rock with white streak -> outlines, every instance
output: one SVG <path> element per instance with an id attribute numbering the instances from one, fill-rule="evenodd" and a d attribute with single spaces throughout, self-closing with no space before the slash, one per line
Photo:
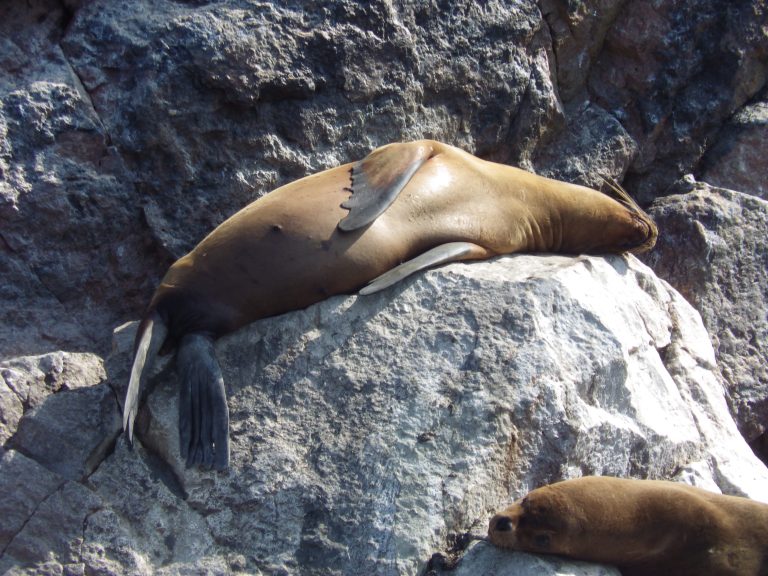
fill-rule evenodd
<path id="1" fill-rule="evenodd" d="M 52 393 L 22 419 L 12 440 L 36 460 L 8 451 L 0 469 L 0 481 L 12 486 L 14 465 L 39 463 L 53 474 L 38 491 L 29 487 L 13 511 L 14 524 L 0 527 L 9 543 L 0 566 L 22 575 L 55 568 L 112 574 L 246 573 L 251 574 L 420 574 L 443 553 L 471 572 L 491 563 L 499 576 L 520 565 L 519 574 L 578 574 L 603 574 L 610 569 L 480 550 L 463 557 L 455 545 L 467 532 L 482 533 L 492 513 L 538 485 L 588 474 L 675 479 L 768 502 L 768 471 L 748 449 L 729 413 L 711 344 L 697 312 L 674 290 L 633 257 L 516 256 L 450 266 L 420 274 L 372 297 L 335 297 L 304 310 L 258 322 L 220 340 L 216 347 L 227 385 L 231 418 L 232 466 L 225 474 L 185 468 L 178 451 L 176 382 L 172 370 L 161 370 L 137 422 L 137 447 L 130 452 L 121 438 L 81 483 L 60 466 L 53 451 L 34 452 L 32 444 L 22 442 L 26 419 L 104 385 Z M 122 398 L 130 356 L 130 331 L 123 328 L 108 366 L 121 367 L 111 384 Z M 60 523 L 80 526 L 76 531 L 55 531 Z M 58 436 L 70 444 L 76 436 L 60 429 Z M 43 554 L 39 543 L 49 541 L 50 554 Z M 72 430 L 83 430 L 84 423 L 72 421 Z M 70 454 L 88 453 L 70 446 Z"/>
<path id="2" fill-rule="evenodd" d="M 480 263 L 454 265 L 425 274 L 372 297 L 338 297 L 289 315 L 265 320 L 220 341 L 218 351 L 228 388 L 232 423 L 232 469 L 224 476 L 185 470 L 178 456 L 176 390 L 172 375 L 156 389 L 144 416 L 142 443 L 170 464 L 169 471 L 191 508 L 204 511 L 210 536 L 228 552 L 242 555 L 247 570 L 323 573 L 416 574 L 451 536 L 485 524 L 492 511 L 539 484 L 587 474 L 689 479 L 730 492 L 768 501 L 768 472 L 747 447 L 729 414 L 709 339 L 697 313 L 671 288 L 635 259 L 546 256 L 516 256 Z"/>

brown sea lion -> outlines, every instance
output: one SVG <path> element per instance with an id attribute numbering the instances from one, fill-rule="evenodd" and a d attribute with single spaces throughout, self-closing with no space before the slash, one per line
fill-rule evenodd
<path id="1" fill-rule="evenodd" d="M 533 490 L 525 497 L 492 518 L 489 524 L 489 540 L 497 546 L 530 552 L 556 554 L 580 560 L 617 565 L 624 576 L 768 576 L 768 505 L 744 498 L 717 494 L 676 482 L 622 479 L 606 477 L 585 477 L 557 483 Z"/>
<path id="2" fill-rule="evenodd" d="M 171 266 L 155 293 L 137 333 L 135 358 L 124 408 L 124 428 L 131 439 L 145 362 L 158 352 L 176 349 L 180 380 L 180 448 L 188 464 L 221 469 L 228 465 L 228 414 L 223 382 L 212 340 L 261 318 L 308 306 L 331 295 L 358 291 L 364 295 L 383 289 L 414 272 L 436 264 L 520 252 L 598 253 L 649 250 L 658 234 L 654 223 L 617 185 L 611 190 L 616 199 L 588 188 L 540 177 L 515 168 L 485 161 L 448 145 L 428 140 L 383 146 L 362 160 L 312 175 L 277 189 L 237 212 L 202 240 L 198 246 Z"/>

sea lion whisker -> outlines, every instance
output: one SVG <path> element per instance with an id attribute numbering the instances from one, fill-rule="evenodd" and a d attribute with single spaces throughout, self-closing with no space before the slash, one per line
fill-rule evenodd
<path id="1" fill-rule="evenodd" d="M 598 174 L 603 181 L 610 189 L 614 198 L 627 208 L 635 219 L 645 227 L 646 231 L 646 237 L 644 241 L 638 245 L 628 250 L 633 253 L 641 253 L 650 250 L 655 244 L 658 237 L 658 229 L 651 218 L 619 183 L 611 177 Z"/>

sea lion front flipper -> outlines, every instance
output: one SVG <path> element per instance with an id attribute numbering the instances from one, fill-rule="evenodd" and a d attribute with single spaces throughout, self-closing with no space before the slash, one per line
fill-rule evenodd
<path id="1" fill-rule="evenodd" d="M 427 142 L 420 141 L 416 142 L 390 144 L 377 149 L 351 167 L 351 196 L 340 205 L 351 211 L 337 224 L 341 231 L 352 231 L 363 227 L 371 223 L 389 207 L 419 168 L 434 154 L 434 148 Z"/>
<path id="2" fill-rule="evenodd" d="M 359 295 L 368 295 L 384 289 L 394 284 L 416 272 L 432 266 L 456 261 L 485 258 L 494 255 L 491 251 L 478 245 L 468 242 L 452 242 L 437 246 L 420 255 L 397 266 L 374 279 L 366 286 L 359 291 Z"/>
<path id="3" fill-rule="evenodd" d="M 211 338 L 203 334 L 194 333 L 183 336 L 179 343 L 176 359 L 180 381 L 179 404 L 179 436 L 181 456 L 186 459 L 187 467 L 199 465 L 206 469 L 225 470 L 229 464 L 229 417 L 223 378 Z"/>

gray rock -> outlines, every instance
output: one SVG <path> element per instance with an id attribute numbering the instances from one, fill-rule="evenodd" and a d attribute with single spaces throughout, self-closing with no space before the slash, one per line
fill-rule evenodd
<path id="1" fill-rule="evenodd" d="M 140 220 L 141 211 L 133 196 L 134 185 L 78 77 L 59 45 L 67 17 L 57 1 L 28 3 L 4 3 L 0 8 L 0 33 L 5 47 L 0 85 L 0 219 L 2 223 L 0 246 L 0 269 L 5 280 L 0 288 L 0 358 L 40 353 L 58 349 L 92 349 L 106 352 L 109 332 L 121 315 L 139 306 L 135 296 L 154 282 L 141 255 L 148 249 Z"/>
<path id="2" fill-rule="evenodd" d="M 556 66 L 558 91 L 563 100 L 570 102 L 582 99 L 588 77 L 594 63 L 602 50 L 606 35 L 626 2 L 622 0 L 590 0 L 574 2 L 567 2 L 560 0 L 544 0 L 539 3 L 552 37 Z"/>
<path id="3" fill-rule="evenodd" d="M 768 156 L 768 102 L 762 101 L 744 107 L 725 125 L 718 136 L 716 144 L 708 151 L 696 173 L 699 179 L 717 187 L 732 189 L 748 194 L 752 194 L 768 200 L 768 171 L 765 160 Z"/>
<path id="4" fill-rule="evenodd" d="M 55 491 L 63 485 L 64 480 L 57 475 L 47 470 L 34 461 L 15 451 L 10 450 L 3 453 L 0 462 L 0 492 L 3 496 L 0 500 L 0 548 L 3 552 L 3 557 L 9 544 L 23 527 L 27 524 L 29 519 L 45 500 L 49 498 Z"/>
<path id="5" fill-rule="evenodd" d="M 699 311 L 712 339 L 720 368 L 728 385 L 729 397 L 734 414 L 742 432 L 748 440 L 754 440 L 768 429 L 768 286 L 764 280 L 768 264 L 768 203 L 757 197 L 699 183 L 690 178 L 680 186 L 684 193 L 657 200 L 649 211 L 663 232 L 655 249 L 643 258 L 657 273 L 675 286 Z"/>
<path id="6" fill-rule="evenodd" d="M 106 376 L 102 361 L 97 355 L 59 352 L 33 357 L 20 357 L 0 363 L 0 431 L 0 441 L 5 442 L 16 432 L 19 422 L 26 411 L 39 407 L 50 395 L 61 391 L 78 389 L 96 384 L 104 380 Z"/>
<path id="7" fill-rule="evenodd" d="M 434 570 L 435 576 L 541 576 L 620 576 L 618 568 L 574 561 L 551 555 L 535 555 L 498 549 L 486 542 L 478 542 L 468 549 L 466 554 L 456 567 L 446 570 Z"/>
<path id="8" fill-rule="evenodd" d="M 729 415 L 710 342 L 697 313 L 678 295 L 634 259 L 519 256 L 442 268 L 373 297 L 337 297 L 302 311 L 263 321 L 220 341 L 217 347 L 228 387 L 232 422 L 232 469 L 223 475 L 186 470 L 178 455 L 176 389 L 173 375 L 164 372 L 143 413 L 140 440 L 147 450 L 128 455 L 145 461 L 172 494 L 187 496 L 177 507 L 197 511 L 204 519 L 203 539 L 192 556 L 177 555 L 157 538 L 134 542 L 132 548 L 151 565 L 154 558 L 172 572 L 216 558 L 256 573 L 417 573 L 451 535 L 482 529 L 493 511 L 531 488 L 550 481 L 587 474 L 674 478 L 767 500 L 768 472 L 753 456 Z M 102 494 L 119 493 L 119 486 L 101 486 L 105 474 L 126 482 L 132 473 L 120 448 L 119 473 L 108 459 L 90 479 Z M 119 514 L 132 533 L 147 533 L 136 527 L 148 515 L 140 505 L 136 516 L 124 509 Z M 100 557 L 123 565 L 112 544 L 99 541 Z"/>
<path id="9" fill-rule="evenodd" d="M 8 361 L 0 362 L 0 373 L 7 387 L 13 391 L 27 409 L 39 407 L 47 397 L 62 391 L 87 388 L 103 381 L 107 378 L 102 359 L 95 354 L 84 353 L 55 352 L 39 356 L 18 357 Z"/>
<path id="10" fill-rule="evenodd" d="M 5 443 L 16 431 L 19 422 L 23 414 L 23 406 L 21 401 L 11 388 L 5 382 L 3 378 L 0 382 L 0 442 Z"/>
<path id="11" fill-rule="evenodd" d="M 682 175 L 692 172 L 709 146 L 715 142 L 720 126 L 762 89 L 766 81 L 766 49 L 768 42 L 765 29 L 768 13 L 763 2 L 754 0 L 729 4 L 727 10 L 719 0 L 687 0 L 680 2 L 626 2 L 610 26 L 601 49 L 589 73 L 587 84 L 591 100 L 616 117 L 637 144 L 638 150 L 628 173 L 627 187 L 645 203 L 662 194 Z M 591 7 L 599 2 L 573 2 L 576 7 Z"/>
<path id="12" fill-rule="evenodd" d="M 114 392 L 106 383 L 84 389 L 56 394 L 51 397 L 38 408 L 32 410 L 22 418 L 10 445 L 71 481 L 84 479 L 98 466 L 111 449 L 121 428 L 121 420 Z"/>
<path id="13" fill-rule="evenodd" d="M 552 144 L 539 152 L 535 159 L 536 172 L 544 176 L 585 185 L 600 189 L 604 187 L 604 177 L 620 181 L 628 169 L 632 159 L 637 151 L 637 146 L 618 120 L 601 108 L 588 103 L 576 114 L 571 115 L 564 133 Z"/>
<path id="14" fill-rule="evenodd" d="M 163 463 L 139 447 L 129 452 L 121 441 L 112 457 L 89 478 L 89 485 L 103 502 L 97 512 L 87 518 L 83 526 L 82 560 L 89 569 L 108 574 L 131 574 L 226 573 L 228 565 L 226 552 L 216 547 L 205 519 L 211 511 L 193 507 L 183 500 L 173 475 L 165 473 Z"/>
<path id="15" fill-rule="evenodd" d="M 0 560 L 0 566 L 17 565 L 49 566 L 50 571 L 67 574 L 84 574 L 85 570 L 81 557 L 84 534 L 83 527 L 88 517 L 100 507 L 101 503 L 97 496 L 89 489 L 75 482 L 65 481 L 39 505 L 4 550 L 3 556 Z"/>
<path id="16" fill-rule="evenodd" d="M 227 383 L 232 421 L 232 468 L 224 474 L 187 470 L 178 456 L 176 386 L 172 372 L 162 370 L 139 420 L 137 448 L 128 452 L 122 439 L 81 483 L 47 471 L 48 484 L 15 487 L 19 477 L 35 477 L 18 466 L 40 466 L 14 451 L 4 454 L 0 477 L 18 496 L 0 530 L 9 542 L 0 559 L 0 566 L 17 574 L 50 573 L 163 574 L 197 573 L 330 574 L 416 574 L 461 533 L 482 533 L 491 513 L 538 484 L 586 474 L 671 478 L 768 501 L 768 471 L 750 452 L 729 414 L 712 347 L 697 313 L 672 289 L 632 257 L 515 256 L 433 270 L 371 297 L 335 297 L 307 309 L 264 320 L 219 341 L 217 348 Z M 492 565 L 500 575 L 519 565 L 532 574 L 544 566 L 553 573 L 598 574 L 608 569 L 491 552 L 468 554 L 459 565 L 465 570 Z M 105 383 L 51 394 L 22 419 L 13 442 L 22 437 L 26 419 L 86 393 L 104 394 Z M 67 448 L 67 454 L 85 454 L 94 435 L 74 435 L 97 425 L 73 421 L 56 433 L 67 444 L 81 441 L 81 448 Z M 122 329 L 111 365 L 130 364 L 130 331 Z M 33 454 L 42 464 L 51 460 L 51 450 Z M 47 533 L 46 527 L 63 525 L 68 528 Z"/>
<path id="17" fill-rule="evenodd" d="M 39 0 L 0 4 L 0 360 L 11 359 L 0 370 L 0 482 L 7 497 L 0 507 L 0 570 L 11 574 L 344 573 L 415 573 L 469 529 L 481 531 L 493 509 L 540 483 L 587 473 L 665 477 L 765 499 L 765 472 L 746 449 L 728 416 L 714 356 L 697 317 L 679 296 L 633 260 L 518 258 L 430 273 L 373 299 L 339 298 L 286 317 L 265 321 L 220 343 L 233 413 L 234 468 L 223 476 L 184 470 L 178 459 L 173 375 L 166 371 L 137 423 L 143 445 L 130 452 L 117 440 L 118 407 L 128 368 L 127 351 L 109 359 L 110 383 L 104 382 L 100 359 L 56 350 L 107 352 L 110 328 L 139 314 L 168 264 L 236 209 L 282 183 L 361 156 L 385 142 L 433 136 L 491 159 L 594 185 L 604 176 L 628 175 L 627 188 L 648 201 L 692 170 L 736 181 L 760 122 L 748 107 L 721 130 L 727 119 L 761 90 L 765 80 L 765 6 L 757 0 L 746 0 L 724 9 L 716 0 L 642 2 L 549 0 L 483 5 L 467 0 L 443 6 L 384 1 L 284 3 Z M 762 311 L 733 304 L 733 326 L 702 311 L 715 343 L 743 431 L 755 435 L 763 427 L 760 357 Z M 715 208 L 755 235 L 743 238 L 744 262 L 712 265 L 701 286 L 723 280 L 725 299 L 763 302 L 765 281 L 758 274 L 763 207 L 735 197 Z M 502 557 L 478 545 L 460 566 L 467 571 Z M 742 270 L 752 285 L 720 278 L 717 266 Z M 703 245 L 717 255 L 720 241 L 704 225 Z"/>
<path id="18" fill-rule="evenodd" d="M 9 504 L 15 512 L 8 512 L 5 518 L 21 517 L 26 528 L 31 509 L 37 510 L 51 496 L 53 483 L 59 488 L 65 485 L 65 480 L 82 480 L 95 469 L 111 449 L 120 426 L 118 406 L 112 389 L 106 384 L 100 384 L 106 377 L 101 360 L 93 354 L 74 354 L 58 352 L 38 357 L 24 357 L 0 363 L 0 401 L 3 442 L 12 449 L 3 456 L 2 475 L 19 483 L 3 492 L 16 495 Z M 45 544 L 35 552 L 7 552 L 20 558 L 40 560 Z M 29 529 L 40 531 L 49 530 L 57 524 L 47 519 Z M 13 534 L 19 523 L 12 520 L 4 529 Z M 31 542 L 39 539 L 40 535 L 32 531 Z M 81 490 L 76 484 L 66 490 Z M 20 472 L 15 469 L 19 466 L 29 468 Z M 49 472 L 39 472 L 41 466 Z M 34 496 L 24 496 L 28 491 Z M 5 545 L 0 539 L 0 548 Z"/>
<path id="19" fill-rule="evenodd" d="M 120 427 L 120 418 L 115 395 L 110 386 L 102 382 L 107 378 L 101 359 L 96 355 L 57 352 L 37 357 L 23 357 L 0 363 L 0 418 L 2 439 L 7 445 L 33 459 L 52 471 L 70 480 L 80 480 L 92 472 L 111 448 Z"/>

